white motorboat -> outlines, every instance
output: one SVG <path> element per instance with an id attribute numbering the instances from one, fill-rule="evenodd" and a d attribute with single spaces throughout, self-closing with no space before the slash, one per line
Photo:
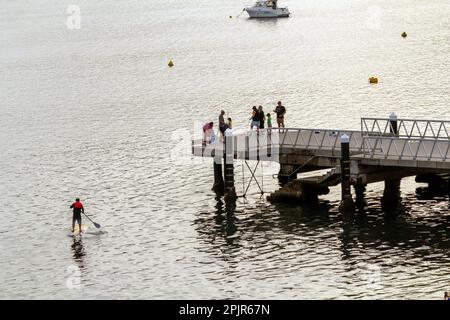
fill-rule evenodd
<path id="1" fill-rule="evenodd" d="M 244 9 L 249 15 L 250 18 L 272 18 L 285 17 L 289 17 L 290 13 L 287 7 L 283 8 L 279 8 L 277 5 L 277 0 L 257 0 L 255 4 L 252 7 L 248 7 Z"/>

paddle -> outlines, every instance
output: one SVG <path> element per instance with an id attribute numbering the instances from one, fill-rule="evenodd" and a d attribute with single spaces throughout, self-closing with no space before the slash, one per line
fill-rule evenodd
<path id="1" fill-rule="evenodd" d="M 82 212 L 94 225 L 95 227 L 99 229 L 100 228 L 101 228 L 100 224 L 99 224 L 95 222 L 88 216 L 83 212 Z"/>

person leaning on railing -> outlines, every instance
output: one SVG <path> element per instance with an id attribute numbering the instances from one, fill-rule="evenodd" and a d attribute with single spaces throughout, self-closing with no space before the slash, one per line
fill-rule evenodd
<path id="1" fill-rule="evenodd" d="M 211 138 L 213 130 L 213 122 L 208 122 L 210 123 L 205 123 L 202 128 L 203 132 L 203 144 L 206 144 L 207 142 L 211 142 Z"/>

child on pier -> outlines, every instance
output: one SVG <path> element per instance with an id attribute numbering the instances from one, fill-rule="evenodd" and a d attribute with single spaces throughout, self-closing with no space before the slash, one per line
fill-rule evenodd
<path id="1" fill-rule="evenodd" d="M 232 129 L 232 120 L 231 118 L 227 118 L 226 124 L 226 128 Z"/>
<path id="2" fill-rule="evenodd" d="M 269 113 L 268 112 L 266 116 L 267 120 L 267 125 L 270 130 L 272 127 L 272 123 L 271 114 Z"/>

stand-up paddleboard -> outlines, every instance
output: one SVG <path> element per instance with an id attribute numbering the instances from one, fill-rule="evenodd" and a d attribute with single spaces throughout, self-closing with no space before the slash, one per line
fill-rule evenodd
<path id="1" fill-rule="evenodd" d="M 88 228 L 86 225 L 82 224 L 81 227 L 81 232 L 80 234 L 80 229 L 78 224 L 76 224 L 74 228 L 74 232 L 69 234 L 69 236 L 78 236 L 82 235 L 82 234 L 87 232 Z"/>

